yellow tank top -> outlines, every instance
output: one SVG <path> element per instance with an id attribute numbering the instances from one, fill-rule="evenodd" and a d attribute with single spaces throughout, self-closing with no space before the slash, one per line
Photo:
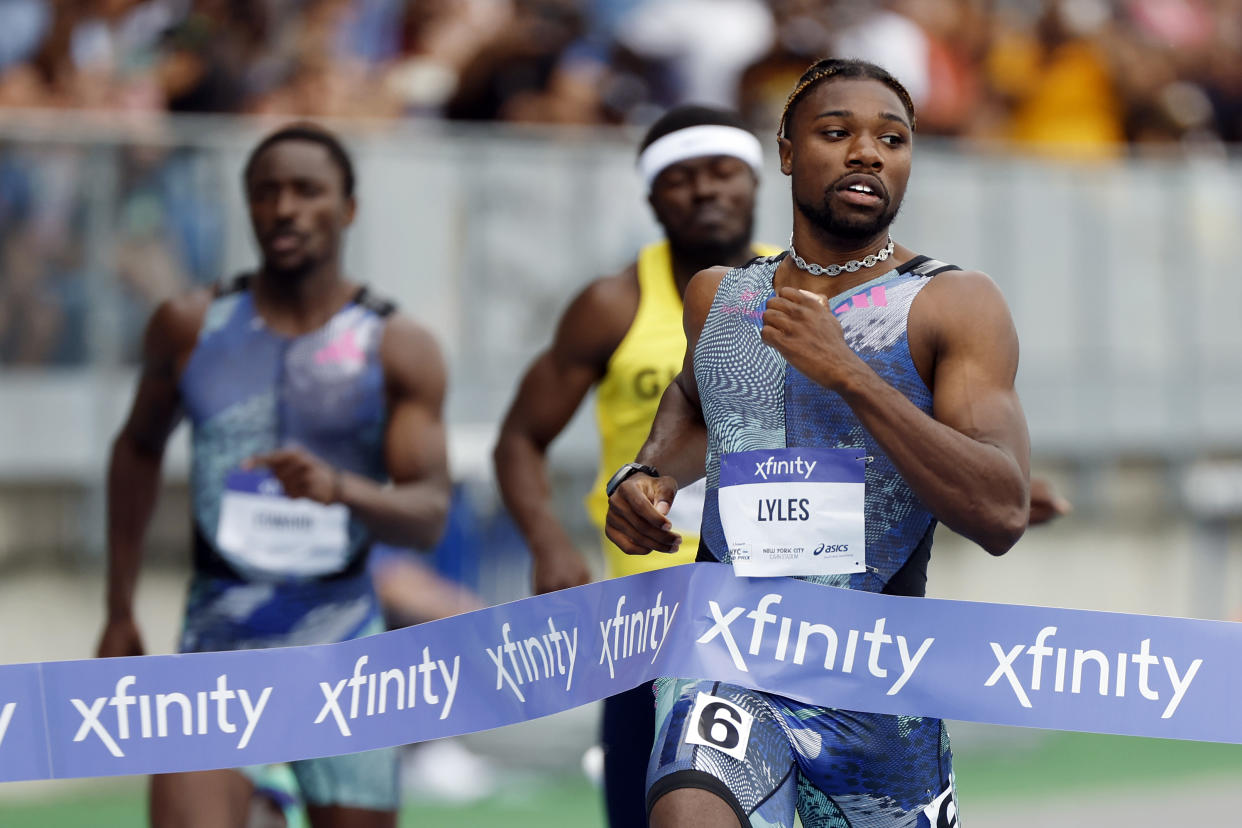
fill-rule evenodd
<path id="1" fill-rule="evenodd" d="M 642 248 L 636 264 L 640 295 L 634 321 L 609 361 L 605 375 L 596 388 L 596 417 L 601 443 L 599 474 L 585 501 L 589 512 L 601 532 L 605 564 L 605 576 L 611 578 L 694 561 L 698 546 L 697 523 L 692 534 L 680 526 L 674 526 L 684 536 L 680 550 L 672 554 L 655 552 L 644 556 L 625 555 L 603 533 L 608 501 L 603 488 L 612 474 L 624 463 L 632 461 L 646 440 L 664 389 L 681 370 L 686 344 L 683 326 L 683 305 L 673 277 L 669 244 L 665 240 Z M 779 253 L 781 249 L 757 244 L 752 246 L 758 255 L 770 256 Z"/>

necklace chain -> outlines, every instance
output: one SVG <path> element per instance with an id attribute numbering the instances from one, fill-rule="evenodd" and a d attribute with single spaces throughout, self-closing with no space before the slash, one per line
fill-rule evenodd
<path id="1" fill-rule="evenodd" d="M 855 259 L 842 264 L 831 264 L 827 266 L 807 262 L 798 255 L 793 244 L 793 235 L 791 234 L 789 246 L 789 251 L 794 262 L 797 267 L 807 272 L 817 276 L 835 277 L 844 272 L 855 272 L 862 268 L 869 268 L 888 259 L 894 249 L 894 243 L 890 236 L 887 245 L 874 254 L 870 254 L 861 259 Z"/>

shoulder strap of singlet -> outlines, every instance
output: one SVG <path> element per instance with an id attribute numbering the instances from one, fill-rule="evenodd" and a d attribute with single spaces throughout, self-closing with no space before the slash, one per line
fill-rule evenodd
<path id="1" fill-rule="evenodd" d="M 779 261 L 789 254 L 787 250 L 782 250 L 771 255 L 757 255 L 739 268 L 740 269 L 748 268 L 761 261 L 769 261 L 774 260 Z"/>
<path id="2" fill-rule="evenodd" d="M 375 295 L 368 286 L 361 286 L 354 297 L 354 302 L 381 317 L 386 317 L 394 313 L 397 309 L 396 303 L 386 298 Z M 213 289 L 213 298 L 219 298 L 248 290 L 252 281 L 253 273 L 240 273 L 217 282 Z"/>
<path id="3" fill-rule="evenodd" d="M 902 274 L 910 274 L 921 277 L 930 277 L 946 271 L 961 270 L 959 266 L 951 264 L 923 255 L 919 255 L 907 262 L 899 268 L 898 272 Z"/>
<path id="4" fill-rule="evenodd" d="M 396 312 L 397 306 L 395 302 L 386 298 L 375 295 L 368 286 L 361 286 L 358 291 L 354 300 L 356 304 L 363 307 L 382 318 L 387 317 Z"/>

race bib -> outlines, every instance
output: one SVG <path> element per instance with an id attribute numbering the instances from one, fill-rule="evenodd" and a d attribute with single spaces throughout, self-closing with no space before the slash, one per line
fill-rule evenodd
<path id="1" fill-rule="evenodd" d="M 727 453 L 721 459 L 718 499 L 720 517 L 736 575 L 753 577 L 802 576 L 858 573 L 865 570 L 864 482 L 865 452 L 861 449 L 793 448 Z"/>
<path id="2" fill-rule="evenodd" d="M 324 505 L 305 498 L 292 499 L 285 496 L 280 482 L 266 470 L 246 471 L 236 470 L 227 476 L 221 502 L 216 545 L 222 556 L 241 573 L 248 576 L 322 576 L 343 570 L 349 559 L 348 529 L 349 509 L 342 504 Z"/>
<path id="3" fill-rule="evenodd" d="M 685 737 L 685 743 L 708 746 L 719 750 L 740 761 L 745 761 L 748 743 L 754 716 L 743 708 L 725 699 L 699 692 L 689 720 L 690 724 Z"/>

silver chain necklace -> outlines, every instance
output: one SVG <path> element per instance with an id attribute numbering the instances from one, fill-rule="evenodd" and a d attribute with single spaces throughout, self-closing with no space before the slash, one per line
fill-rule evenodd
<path id="1" fill-rule="evenodd" d="M 835 277 L 844 272 L 855 272 L 862 268 L 869 268 L 889 258 L 894 249 L 894 243 L 890 236 L 886 246 L 874 254 L 869 254 L 862 259 L 851 260 L 841 265 L 831 264 L 825 267 L 815 263 L 808 263 L 796 253 L 793 243 L 793 235 L 791 234 L 789 249 L 790 254 L 797 267 L 815 276 Z"/>

